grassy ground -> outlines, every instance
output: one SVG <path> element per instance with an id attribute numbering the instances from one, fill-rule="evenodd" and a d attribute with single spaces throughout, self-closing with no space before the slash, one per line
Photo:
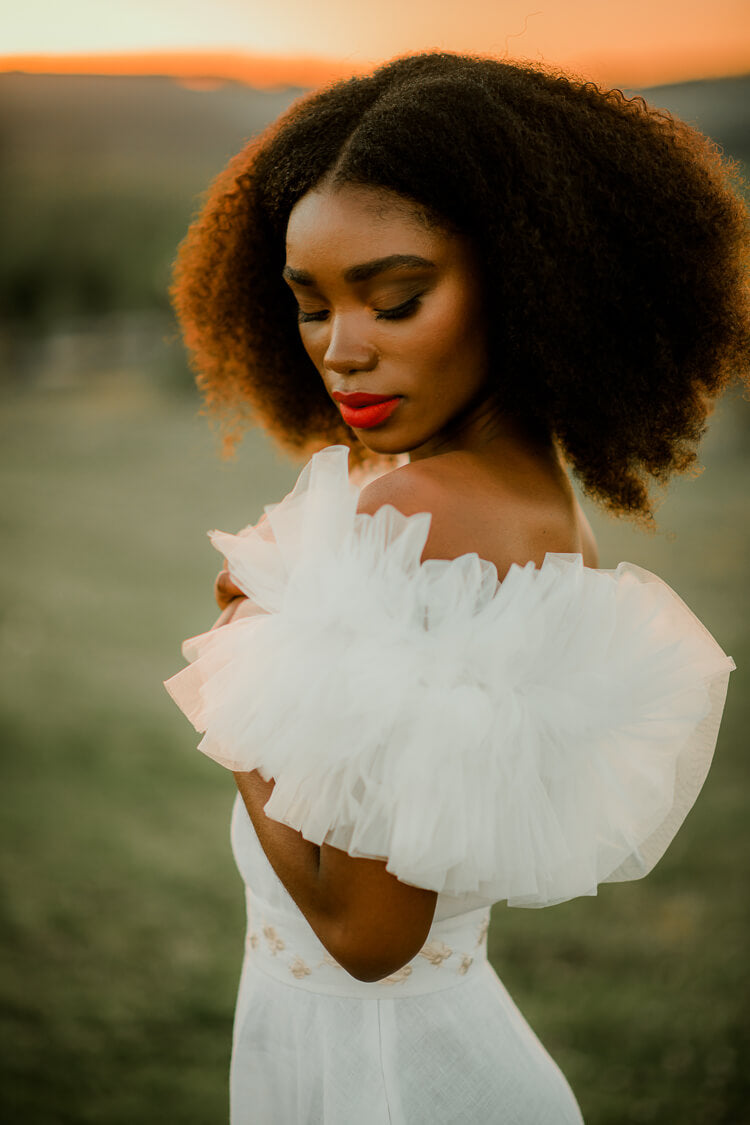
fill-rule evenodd
<path id="1" fill-rule="evenodd" d="M 166 395 L 130 379 L 111 377 L 90 387 L 6 398 L 0 426 L 0 460 L 4 474 L 0 519 L 6 550 L 0 563 L 4 815 L 1 821 L 3 934 L 1 1119 L 33 1125 L 147 1125 L 151 1122 L 204 1125 L 225 1120 L 231 1017 L 242 951 L 243 903 L 227 840 L 233 780 L 192 748 L 197 740 L 160 685 L 180 665 L 179 642 L 214 619 L 211 585 L 218 558 L 202 533 L 211 526 L 231 529 L 258 517 L 263 503 L 284 494 L 297 473 L 254 435 L 236 462 L 223 466 L 193 398 Z M 491 938 L 492 960 L 517 1001 L 572 1082 L 589 1124 L 735 1125 L 748 1120 L 746 981 L 748 819 L 746 810 L 749 638 L 742 606 L 748 581 L 747 421 L 750 404 L 727 401 L 706 443 L 704 476 L 678 485 L 661 511 L 661 533 L 652 537 L 597 518 L 604 567 L 626 558 L 659 572 L 687 601 L 737 661 L 716 762 L 699 802 L 666 858 L 646 881 L 602 889 L 599 896 L 539 912 L 495 908 Z"/>

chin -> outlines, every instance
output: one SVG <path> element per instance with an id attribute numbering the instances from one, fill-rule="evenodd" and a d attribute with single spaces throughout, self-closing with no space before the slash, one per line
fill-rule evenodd
<path id="1" fill-rule="evenodd" d="M 360 443 L 373 453 L 386 456 L 407 455 L 417 450 L 435 436 L 435 431 L 429 428 L 424 432 L 414 432 L 413 428 L 408 426 L 390 427 L 386 424 L 381 427 L 376 427 L 370 430 L 354 431 Z"/>
<path id="2" fill-rule="evenodd" d="M 357 435 L 359 442 L 367 449 L 376 454 L 387 456 L 395 456 L 401 454 L 407 454 L 416 447 L 414 442 L 405 443 L 404 439 L 395 434 L 380 433 L 362 430 Z"/>

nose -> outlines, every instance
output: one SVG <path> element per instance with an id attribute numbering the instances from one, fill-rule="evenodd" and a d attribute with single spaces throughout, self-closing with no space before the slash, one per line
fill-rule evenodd
<path id="1" fill-rule="evenodd" d="M 324 357 L 325 367 L 332 372 L 345 375 L 374 369 L 378 360 L 378 353 L 372 342 L 367 338 L 360 319 L 356 317 L 336 316 L 331 323 L 331 331 Z"/>

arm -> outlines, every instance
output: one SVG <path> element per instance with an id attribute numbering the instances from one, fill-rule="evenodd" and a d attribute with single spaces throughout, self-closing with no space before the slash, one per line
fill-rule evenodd
<path id="1" fill-rule="evenodd" d="M 413 958 L 425 942 L 433 920 L 437 894 L 401 882 L 387 871 L 385 861 L 353 857 L 344 851 L 324 844 L 320 847 L 305 839 L 299 831 L 266 816 L 263 810 L 273 790 L 274 781 L 265 782 L 257 770 L 233 774 L 259 841 L 272 867 L 326 949 L 354 978 L 374 982 L 396 971 Z M 222 613 L 213 628 L 258 610 L 232 582 L 226 566 L 216 580 L 215 595 Z M 360 504 L 360 511 L 379 506 L 385 499 L 374 501 L 371 493 L 369 506 Z"/>
<path id="2" fill-rule="evenodd" d="M 384 861 L 350 857 L 345 851 L 324 844 L 320 847 L 306 840 L 299 832 L 266 816 L 263 809 L 274 788 L 274 781 L 265 782 L 257 771 L 234 774 L 240 792 L 260 842 L 274 870 L 322 943 L 335 959 L 354 977 L 363 981 L 376 981 L 392 973 L 412 959 L 423 945 L 432 923 L 437 894 L 401 882 L 386 871 Z"/>

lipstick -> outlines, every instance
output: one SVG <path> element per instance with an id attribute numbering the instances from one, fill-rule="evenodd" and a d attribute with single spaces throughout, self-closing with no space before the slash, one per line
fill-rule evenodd
<path id="1" fill-rule="evenodd" d="M 368 429 L 381 424 L 391 415 L 398 406 L 401 400 L 401 396 L 387 396 L 370 394 L 363 392 L 346 393 L 342 392 L 333 392 L 332 397 L 338 402 L 342 417 L 346 424 L 356 429 Z"/>

